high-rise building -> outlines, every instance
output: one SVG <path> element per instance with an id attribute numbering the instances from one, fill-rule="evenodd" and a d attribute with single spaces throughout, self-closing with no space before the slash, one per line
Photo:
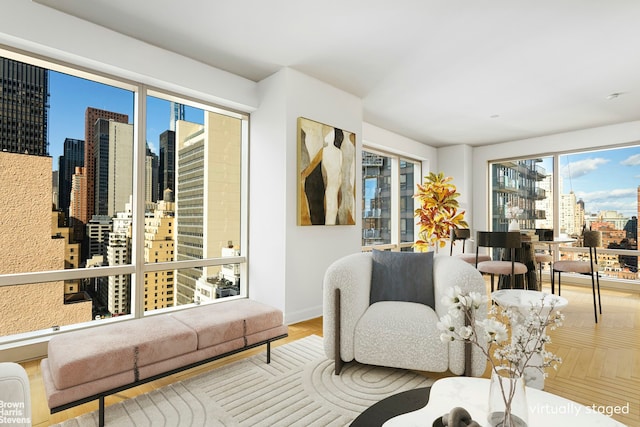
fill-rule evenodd
<path id="1" fill-rule="evenodd" d="M 72 186 L 72 179 L 77 167 L 82 167 L 84 164 L 84 141 L 66 137 L 63 146 L 63 155 L 59 157 L 58 178 L 58 187 L 59 191 L 57 208 L 64 213 L 67 222 L 70 216 L 69 210 Z"/>
<path id="2" fill-rule="evenodd" d="M 175 132 L 171 130 L 167 130 L 160 135 L 159 178 L 159 188 L 160 198 L 162 198 L 162 194 L 167 188 L 175 192 Z"/>
<path id="3" fill-rule="evenodd" d="M 67 222 L 64 217 L 64 213 L 59 211 L 54 211 L 52 214 L 52 239 L 62 239 L 64 243 L 64 250 L 65 254 L 64 265 L 64 269 L 76 269 L 80 267 L 81 257 L 80 249 L 80 244 L 73 241 L 73 229 L 64 225 Z M 65 302 L 74 302 L 91 300 L 87 295 L 81 295 L 80 280 L 75 280 L 68 280 L 64 282 L 65 286 Z"/>
<path id="4" fill-rule="evenodd" d="M 47 128 L 48 124 L 48 71 L 43 68 L 6 58 L 0 56 L 0 151 L 41 156 L 48 156 Z"/>
<path id="5" fill-rule="evenodd" d="M 120 113 L 114 112 L 88 107 L 85 112 L 85 157 L 84 164 L 87 181 L 86 211 L 82 209 L 84 216 L 80 219 L 84 224 L 88 223 L 95 213 L 95 156 L 94 151 L 95 131 L 96 129 L 95 124 L 98 119 L 103 119 L 110 120 L 121 123 L 128 123 L 128 115 Z"/>
<path id="6" fill-rule="evenodd" d="M 147 144 L 146 148 L 145 167 L 145 202 L 156 202 L 160 194 L 158 190 L 159 185 L 158 180 L 158 156 L 151 150 Z"/>
<path id="7" fill-rule="evenodd" d="M 132 194 L 133 184 L 133 125 L 121 123 L 104 119 L 98 119 L 95 124 L 94 137 L 94 164 L 95 168 L 94 183 L 95 211 L 97 215 L 104 215 L 113 216 L 118 212 L 125 211 L 125 206 Z"/>
<path id="8" fill-rule="evenodd" d="M 390 198 L 391 167 L 390 165 L 391 159 L 371 152 L 363 151 L 362 156 L 363 205 L 362 214 L 363 229 L 362 236 L 362 245 L 364 246 L 388 243 L 391 241 L 391 228 L 387 225 L 391 219 L 390 204 L 385 202 Z"/>
<path id="9" fill-rule="evenodd" d="M 174 241 L 173 237 L 175 226 L 174 203 L 160 200 L 154 213 L 145 218 L 145 235 L 144 258 L 147 263 L 169 262 L 174 260 Z M 174 306 L 174 270 L 151 272 L 145 274 L 144 285 L 145 290 L 144 301 L 144 311 Z"/>
<path id="10" fill-rule="evenodd" d="M 626 238 L 634 243 L 637 242 L 638 217 L 634 215 L 628 220 L 623 228 L 626 234 Z"/>
<path id="11" fill-rule="evenodd" d="M 539 188 L 545 193 L 546 197 L 540 200 L 536 200 L 535 205 L 537 213 L 537 218 L 535 222 L 535 228 L 542 229 L 554 229 L 553 224 L 554 214 L 553 203 L 554 199 L 553 194 L 553 174 L 548 174 L 544 179 L 539 182 Z"/>
<path id="12" fill-rule="evenodd" d="M 131 203 L 128 202 L 123 212 L 117 212 L 112 221 L 113 227 L 113 231 L 109 233 L 107 249 L 107 262 L 108 266 L 122 265 L 130 263 L 131 245 L 131 234 L 132 214 Z M 106 301 L 108 311 L 113 315 L 129 314 L 130 310 L 130 275 L 126 274 L 115 274 L 108 277 L 107 282 L 107 286 L 102 286 L 100 292 L 102 296 L 102 300 Z"/>
<path id="13" fill-rule="evenodd" d="M 63 225 L 67 222 L 64 218 L 64 213 L 57 211 L 52 211 L 52 238 L 57 239 L 63 239 L 65 246 L 65 252 L 64 269 L 76 269 L 80 267 L 80 244 L 73 242 L 72 237 L 72 229 Z"/>
<path id="14" fill-rule="evenodd" d="M 513 161 L 497 162 L 492 164 L 492 189 L 493 193 L 492 200 L 492 231 L 507 231 L 509 221 L 506 215 L 506 207 L 511 206 L 520 208 L 522 212 L 518 220 L 520 229 L 535 229 L 537 223 L 546 218 L 547 211 L 539 208 L 539 201 L 543 200 L 548 197 L 542 183 L 546 181 L 548 176 L 545 168 L 541 166 L 542 159 L 537 158 Z"/>
<path id="15" fill-rule="evenodd" d="M 52 201 L 53 209 L 56 209 L 55 210 L 59 209 L 59 171 L 52 171 Z"/>
<path id="16" fill-rule="evenodd" d="M 239 295 L 240 293 L 240 268 L 239 264 L 225 264 L 220 267 L 217 277 L 209 277 L 201 276 L 196 282 L 195 296 L 194 294 L 195 301 L 202 303 L 210 302 L 216 299 Z M 221 257 L 234 257 L 240 255 L 240 251 L 232 247 L 222 248 Z"/>
<path id="17" fill-rule="evenodd" d="M 392 241 L 392 227 L 388 227 L 391 223 L 392 213 L 390 201 L 391 195 L 392 158 L 363 150 L 362 155 L 362 183 L 363 187 L 362 208 L 362 238 L 361 242 L 363 246 L 386 244 Z M 399 189 L 400 205 L 408 208 L 401 209 L 399 215 L 400 239 L 404 242 L 413 240 L 415 225 L 413 206 L 415 189 L 414 182 L 414 163 L 402 160 L 398 163 L 400 182 Z M 319 222 L 325 219 L 318 219 Z"/>
<path id="18" fill-rule="evenodd" d="M 176 123 L 181 120 L 185 120 L 185 105 L 171 101 L 170 104 L 171 113 L 170 128 L 171 132 L 176 130 Z"/>
<path id="19" fill-rule="evenodd" d="M 87 191 L 86 189 L 87 181 L 84 167 L 76 167 L 71 179 L 71 187 L 69 205 L 69 215 L 68 224 L 73 230 L 73 240 L 76 242 L 82 242 L 84 237 L 84 231 L 85 224 L 80 220 L 83 216 L 83 209 L 86 209 L 86 199 Z"/>
<path id="20" fill-rule="evenodd" d="M 241 121 L 220 114 L 204 112 L 204 125 L 183 121 L 177 121 L 176 132 L 177 166 L 176 171 L 176 244 L 175 251 L 177 260 L 186 260 L 219 257 L 223 247 L 227 247 L 230 242 L 240 242 L 240 188 L 239 183 L 241 159 Z M 221 268 L 217 267 L 183 269 L 177 270 L 176 285 L 176 304 L 180 305 L 193 302 L 198 279 L 208 280 L 217 277 Z M 238 187 L 228 186 L 230 176 L 238 176 Z"/>
<path id="21" fill-rule="evenodd" d="M 180 182 L 180 177 L 190 175 L 190 179 L 178 184 L 175 195 L 176 199 L 177 228 L 176 235 L 175 260 L 179 261 L 204 258 L 204 227 L 205 173 L 206 169 L 205 148 L 207 136 L 202 125 L 185 121 L 181 121 L 176 124 L 177 149 L 178 153 L 177 170 L 178 182 Z M 188 304 L 194 302 L 196 282 L 202 275 L 202 268 L 181 269 L 176 271 L 176 305 Z M 190 165 L 188 172 L 186 168 Z M 191 209 L 186 208 L 191 205 Z"/>
<path id="22" fill-rule="evenodd" d="M 52 161 L 51 157 L 25 155 L 0 151 L 0 182 L 12 184 L 12 191 L 0 191 L 0 230 L 3 240 L 0 250 L 0 274 L 11 274 L 64 269 L 70 258 L 66 241 L 62 238 L 51 238 L 58 235 L 57 227 L 52 230 L 51 189 L 51 177 Z M 40 283 L 0 287 L 0 332 L 1 336 L 50 328 L 54 325 L 66 325 L 90 321 L 92 317 L 92 302 L 81 302 L 77 304 L 64 304 L 65 285 L 63 281 L 53 281 Z"/>
<path id="23" fill-rule="evenodd" d="M 112 217 L 105 215 L 95 215 L 86 226 L 86 245 L 87 249 L 86 254 L 86 260 L 90 259 L 96 256 L 103 257 L 102 262 L 106 261 L 106 249 L 108 242 L 109 234 L 112 230 Z"/>
<path id="24" fill-rule="evenodd" d="M 577 202 L 575 193 L 572 191 L 567 194 L 561 194 L 559 200 L 560 204 L 559 208 L 559 232 L 572 236 L 582 235 L 582 222 L 580 222 L 580 218 L 584 215 L 583 210 L 581 215 L 579 207 Z"/>

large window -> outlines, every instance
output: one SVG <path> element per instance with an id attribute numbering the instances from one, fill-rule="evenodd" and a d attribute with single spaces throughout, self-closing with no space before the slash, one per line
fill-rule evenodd
<path id="1" fill-rule="evenodd" d="M 421 174 L 421 165 L 419 161 L 405 159 L 386 153 L 365 149 L 362 155 L 362 184 L 363 192 L 362 201 L 363 205 L 362 214 L 362 245 L 365 250 L 373 248 L 399 250 L 410 250 L 414 240 L 414 227 L 416 221 L 414 217 L 415 204 L 413 196 Z"/>
<path id="2" fill-rule="evenodd" d="M 638 257 L 637 244 L 640 191 L 640 145 L 616 148 L 568 153 L 539 158 L 498 161 L 491 164 L 492 192 L 491 208 L 492 230 L 507 230 L 505 208 L 508 204 L 520 207 L 523 211 L 518 219 L 521 229 L 552 228 L 555 236 L 576 241 L 574 243 L 561 246 L 558 257 L 562 259 L 584 259 L 584 251 L 580 249 L 582 232 L 585 228 L 602 232 L 602 247 L 598 249 L 598 261 L 601 277 L 612 282 L 623 283 L 628 280 L 638 281 Z"/>
<path id="3" fill-rule="evenodd" d="M 29 57 L 9 51 L 0 51 L 0 206 L 0 232 L 4 238 L 0 250 L 0 344 L 49 334 L 79 325 L 88 326 L 119 316 L 139 317 L 154 311 L 172 309 L 179 305 L 204 303 L 224 298 L 246 295 L 244 244 L 246 240 L 246 152 L 248 141 L 248 116 L 130 82 Z"/>
<path id="4" fill-rule="evenodd" d="M 611 149 L 583 152 L 569 153 L 558 156 L 560 197 L 559 204 L 559 232 L 579 239 L 583 229 L 600 230 L 602 237 L 602 248 L 599 252 L 599 266 L 602 277 L 613 279 L 638 279 L 638 257 L 637 252 L 638 220 L 640 193 L 640 145 Z M 567 259 L 574 259 L 583 255 L 578 252 L 568 251 L 563 255 Z"/>

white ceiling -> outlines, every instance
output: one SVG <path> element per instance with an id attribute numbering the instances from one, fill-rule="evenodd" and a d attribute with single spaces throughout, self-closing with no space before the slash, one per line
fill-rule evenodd
<path id="1" fill-rule="evenodd" d="M 258 82 L 283 67 L 290 67 L 362 98 L 365 121 L 435 147 L 453 144 L 482 145 L 630 121 L 640 120 L 640 0 L 322 0 L 226 0 L 34 0 L 70 14 Z M 613 93 L 622 94 L 614 99 L 606 98 Z"/>

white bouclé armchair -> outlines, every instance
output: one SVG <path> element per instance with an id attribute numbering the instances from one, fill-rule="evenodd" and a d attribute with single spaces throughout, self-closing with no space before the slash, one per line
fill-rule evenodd
<path id="1" fill-rule="evenodd" d="M 449 289 L 457 285 L 463 291 L 473 291 L 487 295 L 486 285 L 480 273 L 471 265 L 456 257 L 433 255 L 432 266 L 433 300 L 436 309 L 421 303 L 401 301 L 378 301 L 370 305 L 373 257 L 371 251 L 345 256 L 331 264 L 325 274 L 323 286 L 323 331 L 325 352 L 328 358 L 335 360 L 335 373 L 340 374 L 343 363 L 353 361 L 365 364 L 433 372 L 444 372 L 448 370 L 455 375 L 481 376 L 484 372 L 488 360 L 476 346 L 467 346 L 465 358 L 465 344 L 459 341 L 445 343 L 440 340 L 441 331 L 436 327 L 436 323 L 448 310 L 441 301 Z M 486 306 L 477 314 L 481 317 L 486 317 Z"/>
<path id="2" fill-rule="evenodd" d="M 28 376 L 25 370 L 21 365 L 11 362 L 2 362 L 0 365 L 0 403 L 2 403 L 2 413 L 0 413 L 0 424 L 5 424 L 13 426 L 28 427 L 32 426 L 31 417 L 31 405 L 30 386 Z"/>

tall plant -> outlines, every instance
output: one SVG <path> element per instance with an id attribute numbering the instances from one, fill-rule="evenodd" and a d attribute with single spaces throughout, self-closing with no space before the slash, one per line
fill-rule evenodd
<path id="1" fill-rule="evenodd" d="M 417 193 L 413 196 L 420 201 L 420 206 L 413 215 L 419 219 L 417 223 L 419 225 L 418 238 L 414 244 L 415 248 L 422 252 L 428 251 L 430 247 L 444 247 L 452 229 L 469 227 L 464 218 L 465 211 L 458 211 L 459 205 L 457 199 L 460 195 L 457 191 L 456 186 L 451 183 L 453 177 L 445 177 L 442 172 L 436 174 L 431 172 L 425 179 L 422 185 L 417 184 Z"/>

